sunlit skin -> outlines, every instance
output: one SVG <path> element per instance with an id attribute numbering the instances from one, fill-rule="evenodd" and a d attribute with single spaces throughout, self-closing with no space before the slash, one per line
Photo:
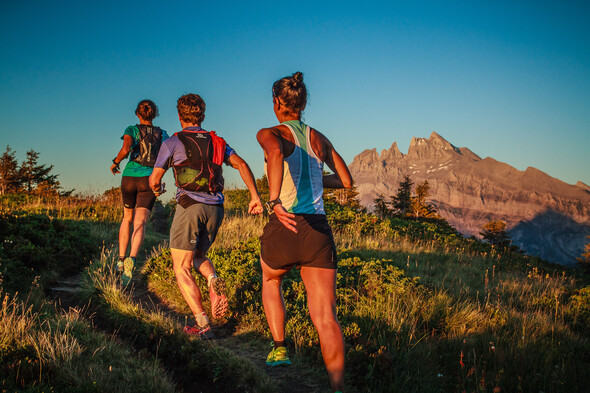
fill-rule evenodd
<path id="1" fill-rule="evenodd" d="M 336 269 L 326 269 L 303 266 L 300 271 L 307 293 L 308 307 L 312 321 L 318 332 L 322 354 L 333 391 L 344 391 L 344 340 L 336 313 Z M 284 124 L 262 129 L 257 133 L 257 140 L 263 149 L 267 165 L 267 173 L 269 185 L 269 199 L 273 200 L 279 197 L 282 184 L 284 165 L 284 159 L 294 152 L 295 144 L 291 132 Z M 262 298 L 268 324 L 274 341 L 285 341 L 285 332 L 286 311 L 282 292 L 282 279 L 289 270 L 271 268 L 261 259 L 263 278 Z M 331 188 L 352 188 L 352 177 L 344 161 L 326 137 L 312 128 L 310 138 L 312 149 L 316 154 L 335 174 L 323 176 L 323 186 Z M 290 120 L 300 120 L 302 113 L 296 113 L 283 105 L 278 97 L 273 97 L 274 113 L 280 123 Z M 287 228 L 297 234 L 296 222 L 292 219 L 296 216 L 286 211 L 282 204 L 277 204 L 273 209 L 278 219 Z"/>

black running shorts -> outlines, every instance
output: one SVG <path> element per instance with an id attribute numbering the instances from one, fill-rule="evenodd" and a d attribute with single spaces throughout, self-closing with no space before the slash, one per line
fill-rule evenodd
<path id="1" fill-rule="evenodd" d="M 298 233 L 294 233 L 285 227 L 278 219 L 275 214 L 271 214 L 269 222 L 265 225 L 261 239 L 261 258 L 271 269 L 289 269 L 295 266 L 315 267 L 319 268 L 336 269 L 337 265 L 336 249 L 332 232 L 325 215 L 319 214 L 297 214 L 294 219 Z"/>
<path id="2" fill-rule="evenodd" d="M 146 208 L 151 211 L 157 198 L 149 186 L 149 176 L 139 177 L 123 176 L 121 184 L 122 199 L 125 208 L 133 209 L 137 207 Z"/>

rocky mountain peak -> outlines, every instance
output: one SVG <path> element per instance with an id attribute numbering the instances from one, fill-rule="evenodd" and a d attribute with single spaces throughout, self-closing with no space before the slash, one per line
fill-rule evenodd
<path id="1" fill-rule="evenodd" d="M 379 161 L 379 156 L 375 148 L 373 149 L 367 149 L 362 152 L 354 157 L 353 161 L 351 164 L 358 168 L 362 168 L 366 170 L 369 170 L 374 167 L 377 161 Z"/>
<path id="2" fill-rule="evenodd" d="M 410 143 L 408 154 L 408 158 L 426 159 L 447 158 L 451 158 L 452 156 L 461 155 L 461 151 L 450 143 L 440 135 L 433 131 L 428 139 L 424 138 L 413 137 Z"/>
<path id="3" fill-rule="evenodd" d="M 397 142 L 394 142 L 390 148 L 381 152 L 380 159 L 383 160 L 399 159 L 404 157 L 404 154 L 402 154 L 398 147 Z"/>
<path id="4" fill-rule="evenodd" d="M 355 157 L 350 167 L 362 204 L 371 209 L 377 195 L 394 195 L 404 177 L 408 175 L 416 185 L 428 180 L 430 188 L 430 201 L 445 218 L 463 234 L 478 236 L 483 225 L 489 221 L 502 220 L 506 222 L 515 244 L 534 255 L 538 255 L 554 261 L 572 264 L 581 253 L 590 233 L 590 186 L 580 182 L 574 186 L 553 177 L 537 169 L 530 167 L 523 171 L 489 157 L 482 159 L 466 147 L 458 148 L 433 131 L 429 138 L 412 138 L 407 155 L 402 154 L 395 142 L 379 155 L 376 149 L 366 150 Z"/>

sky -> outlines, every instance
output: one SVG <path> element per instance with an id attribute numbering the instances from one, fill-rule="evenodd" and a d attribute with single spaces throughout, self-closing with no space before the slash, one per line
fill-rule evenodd
<path id="1" fill-rule="evenodd" d="M 572 185 L 579 181 L 590 184 L 590 3 L 571 1 L 423 1 L 405 2 L 387 1 L 213 2 L 108 1 L 97 2 L 49 1 L 1 1 L 0 6 L 0 149 L 11 146 L 20 162 L 31 148 L 40 153 L 40 163 L 52 165 L 63 188 L 96 195 L 120 184 L 120 175 L 113 176 L 108 169 L 122 144 L 121 137 L 127 125 L 136 124 L 135 108 L 140 99 L 151 98 L 159 107 L 160 115 L 153 123 L 172 133 L 180 130 L 175 101 L 185 93 L 198 93 L 207 104 L 204 128 L 217 131 L 250 165 L 256 178 L 263 174 L 263 154 L 255 138 L 257 130 L 278 123 L 272 111 L 272 82 L 301 70 L 310 96 L 303 120 L 326 135 L 348 163 L 365 149 L 387 150 L 395 141 L 405 154 L 412 137 L 429 137 L 433 130 L 457 147 L 467 147 L 482 158 L 490 157 L 524 171 L 530 165 Z M 226 168 L 226 185 L 243 187 L 237 171 Z M 175 189 L 169 172 L 165 178 L 169 191 Z"/>

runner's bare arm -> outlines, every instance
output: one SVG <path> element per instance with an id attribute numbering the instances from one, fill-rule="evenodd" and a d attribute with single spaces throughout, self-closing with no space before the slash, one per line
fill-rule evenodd
<path id="1" fill-rule="evenodd" d="M 154 168 L 152 173 L 149 178 L 149 185 L 152 190 L 156 196 L 159 196 L 163 191 L 161 181 L 166 171 L 162 168 Z"/>
<path id="2" fill-rule="evenodd" d="M 282 182 L 284 165 L 283 158 L 284 160 L 282 144 L 280 139 L 272 128 L 266 128 L 260 130 L 257 134 L 257 139 L 264 152 L 267 163 L 267 173 L 269 185 L 269 198 L 271 201 L 279 198 Z M 273 210 L 279 220 L 285 227 L 297 234 L 296 223 L 293 219 L 295 215 L 287 212 L 281 204 L 278 204 L 273 207 Z"/>
<path id="3" fill-rule="evenodd" d="M 232 154 L 229 158 L 229 163 L 233 168 L 238 170 L 242 179 L 246 185 L 251 195 L 251 200 L 248 209 L 248 213 L 253 214 L 261 214 L 263 211 L 263 206 L 257 189 L 255 180 L 251 170 L 249 166 L 240 156 L 236 154 Z"/>
<path id="4" fill-rule="evenodd" d="M 120 162 L 128 156 L 133 140 L 131 136 L 129 135 L 124 135 L 123 140 L 123 145 L 121 149 L 115 158 L 113 163 L 111 166 L 111 171 L 114 175 L 119 172 L 119 166 Z"/>
<path id="5" fill-rule="evenodd" d="M 326 137 L 314 129 L 319 143 L 321 145 L 322 157 L 327 166 L 332 170 L 333 174 L 323 176 L 323 186 L 326 188 L 351 188 L 353 183 L 351 174 L 345 162 L 338 152 L 335 149 L 327 137 Z"/>

